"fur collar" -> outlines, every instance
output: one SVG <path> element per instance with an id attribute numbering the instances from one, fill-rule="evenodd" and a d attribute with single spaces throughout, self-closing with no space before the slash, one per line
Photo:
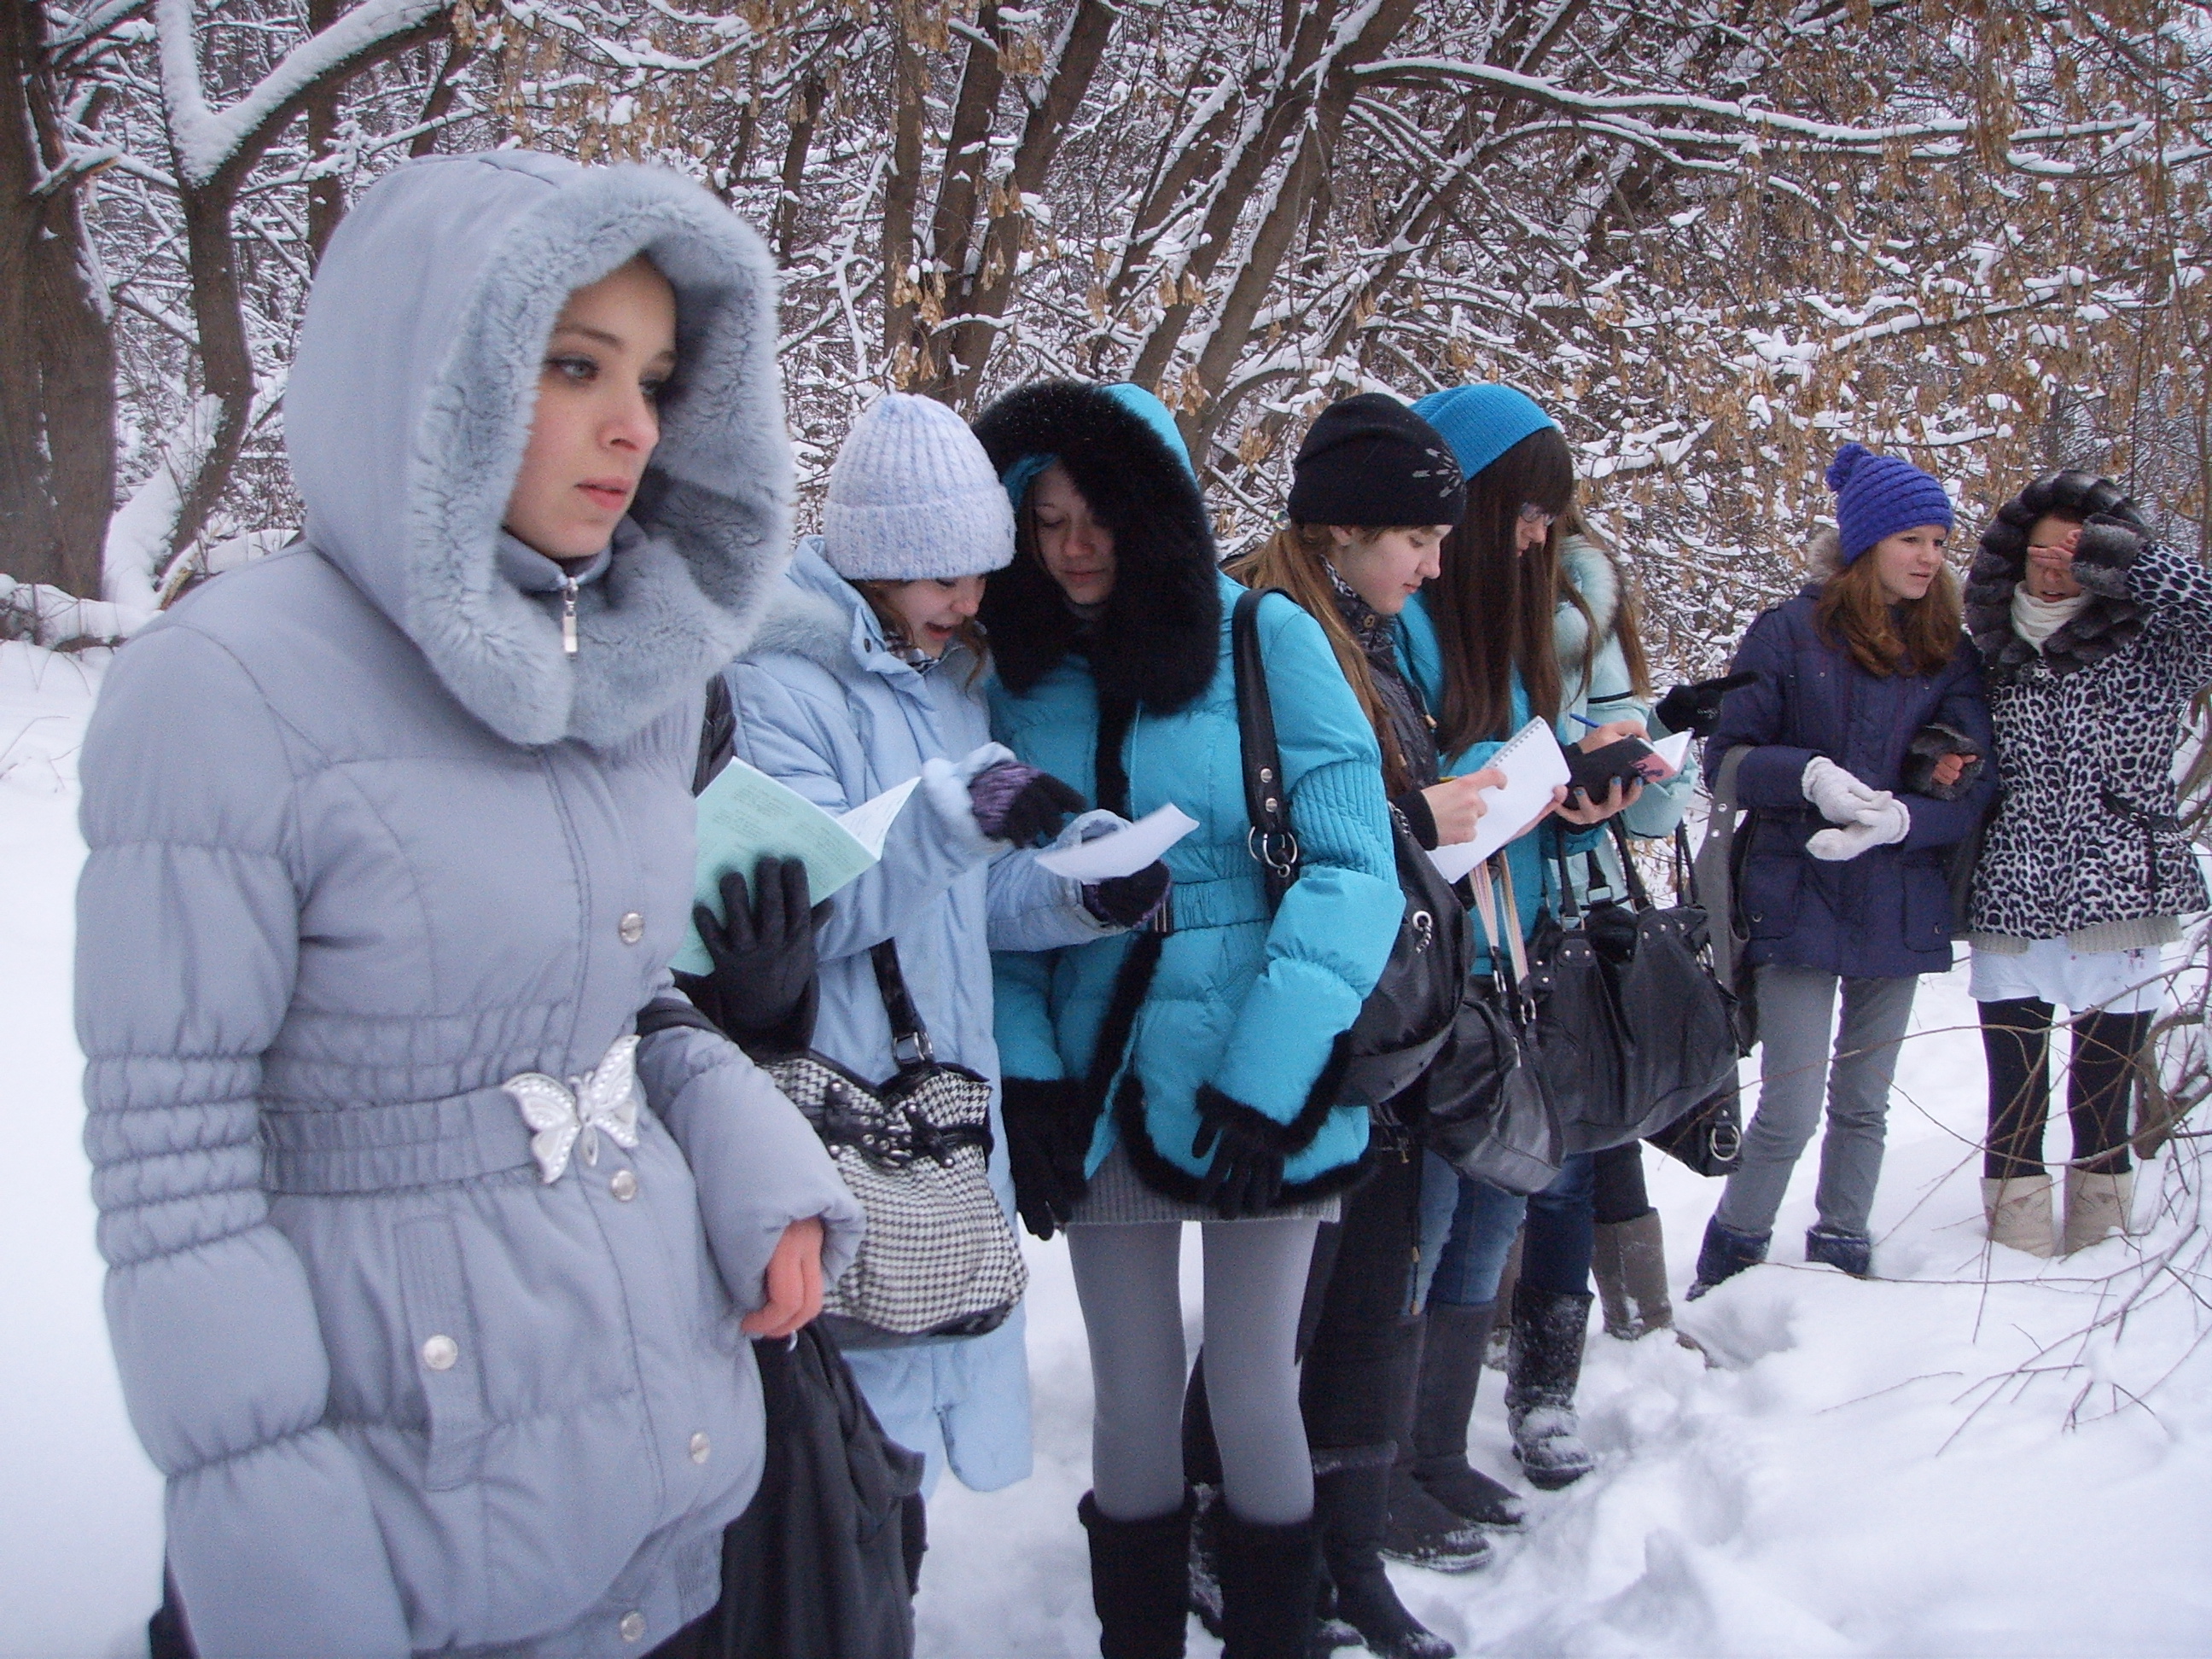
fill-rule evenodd
<path id="1" fill-rule="evenodd" d="M 306 538 L 411 639 L 444 687 L 482 723 L 515 744 L 617 744 L 686 696 L 743 649 L 787 560 L 791 466 L 777 366 L 775 266 L 757 237 L 700 186 L 659 168 L 580 167 L 549 155 L 509 151 L 415 161 L 380 179 L 349 211 L 317 272 L 286 397 L 286 441 L 307 516 Z M 661 434 L 629 515 L 639 534 L 620 541 L 607 574 L 578 593 L 579 652 L 564 653 L 557 599 L 519 587 L 497 563 L 501 519 L 527 441 L 546 340 L 568 295 L 643 252 L 677 291 L 679 368 L 661 409 Z"/>
<path id="2" fill-rule="evenodd" d="M 2129 574 L 2148 531 L 2134 506 L 2112 482 L 2076 471 L 2060 471 L 2036 482 L 2002 507 L 1984 533 L 1965 586 L 1964 614 L 1966 630 L 1983 656 L 1986 673 L 1994 684 L 2014 680 L 2039 654 L 2012 627 L 2013 593 L 2025 575 L 2027 537 L 2038 520 L 2056 508 L 2071 509 L 2089 518 L 2075 556 L 2075 574 L 2090 599 L 2080 612 L 2046 639 L 2040 656 L 2054 674 L 2063 675 L 2088 666 L 2131 644 L 2143 629 L 2143 609 L 2129 597 Z"/>
<path id="3" fill-rule="evenodd" d="M 1029 386 L 999 399 L 975 422 L 975 431 L 1000 475 L 1024 456 L 1055 455 L 1115 541 L 1115 585 L 1095 627 L 1089 665 L 1103 695 L 1139 703 L 1153 714 L 1172 712 L 1194 700 L 1212 680 L 1219 661 L 1221 605 L 1210 524 L 1196 480 L 1146 422 L 1094 386 L 1060 380 Z M 1080 626 L 1057 585 L 1028 550 L 1018 550 L 1013 564 L 990 578 L 981 611 L 997 673 L 1017 695 L 1030 690 L 1077 645 Z"/>
<path id="4" fill-rule="evenodd" d="M 821 560 L 819 537 L 801 541 L 786 579 L 771 597 L 745 657 L 750 659 L 781 653 L 811 661 L 834 673 L 849 674 L 858 665 L 852 641 L 856 612 L 865 607 L 865 599 Z"/>
<path id="5" fill-rule="evenodd" d="M 1562 666 L 1580 665 L 1590 650 L 1593 623 L 1600 642 L 1611 636 L 1617 626 L 1620 605 L 1620 577 L 1610 554 L 1590 540 L 1577 534 L 1562 538 L 1559 552 L 1561 584 L 1577 593 L 1590 614 L 1563 597 L 1554 613 L 1555 652 Z"/>

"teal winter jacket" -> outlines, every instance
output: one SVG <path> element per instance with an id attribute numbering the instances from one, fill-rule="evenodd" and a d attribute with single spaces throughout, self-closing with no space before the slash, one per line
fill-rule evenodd
<path id="1" fill-rule="evenodd" d="M 1263 602 L 1259 624 L 1303 873 L 1271 919 L 1248 835 L 1230 646 L 1230 614 L 1241 587 L 1217 574 L 1222 595 L 1215 672 L 1198 696 L 1167 715 L 1139 709 L 1121 746 L 1133 818 L 1173 802 L 1200 825 L 1165 855 L 1174 881 L 1163 951 L 1090 1148 L 1086 1173 L 1095 1173 L 1119 1136 L 1149 1185 L 1188 1197 L 1208 1165 L 1192 1153 L 1201 1085 L 1261 1118 L 1286 1152 L 1284 1200 L 1307 1198 L 1346 1185 L 1367 1144 L 1367 1103 L 1340 1100 L 1333 1060 L 1390 952 L 1401 915 L 1376 739 L 1317 622 L 1285 598 Z M 1121 936 L 1059 950 L 996 955 L 998 1044 L 1006 1076 L 1045 1079 L 1085 1076 L 1130 937 Z M 1099 700 L 1089 659 L 1073 650 L 1020 695 L 996 684 L 992 694 L 994 733 L 1021 758 L 1094 795 Z"/>

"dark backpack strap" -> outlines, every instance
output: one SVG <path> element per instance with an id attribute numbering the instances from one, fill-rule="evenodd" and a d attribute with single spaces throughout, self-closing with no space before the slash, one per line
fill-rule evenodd
<path id="1" fill-rule="evenodd" d="M 933 1063 L 933 1048 L 905 982 L 895 940 L 887 939 L 871 948 L 870 957 L 891 1028 L 894 1059 L 902 1070 Z"/>
<path id="2" fill-rule="evenodd" d="M 1249 819 L 1248 849 L 1262 867 L 1262 879 L 1270 908 L 1277 906 L 1298 876 L 1299 850 L 1288 811 L 1279 753 L 1257 626 L 1258 607 L 1269 591 L 1248 591 L 1237 599 L 1232 614 L 1232 656 L 1244 791 Z"/>

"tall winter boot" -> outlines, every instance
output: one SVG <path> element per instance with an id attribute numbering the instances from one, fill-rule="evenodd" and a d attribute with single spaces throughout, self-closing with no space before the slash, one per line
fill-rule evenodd
<path id="1" fill-rule="evenodd" d="M 1414 1484 L 1449 1510 L 1484 1528 L 1517 1531 L 1525 1522 L 1525 1507 L 1511 1490 L 1471 1466 L 1468 1455 L 1468 1426 L 1495 1314 L 1495 1304 L 1468 1307 L 1434 1302 L 1429 1305 L 1412 1433 L 1393 1476 L 1391 1543 L 1396 1543 L 1396 1516 L 1401 1508 L 1411 1510 L 1410 1498 L 1401 1498 L 1406 1487 Z M 1407 1558 L 1386 1545 L 1386 1551 L 1400 1559 Z"/>
<path id="2" fill-rule="evenodd" d="M 1325 1468 L 1334 1462 L 1330 1450 L 1316 1450 L 1315 1516 L 1320 1529 L 1323 1562 L 1333 1589 L 1332 1613 L 1370 1652 L 1385 1659 L 1454 1659 L 1455 1647 L 1425 1627 L 1401 1602 L 1388 1577 L 1380 1552 L 1389 1503 L 1390 1447 L 1354 1449 L 1375 1455 Z M 1474 1536 L 1487 1557 L 1488 1546 L 1478 1532 Z M 1343 1631 L 1327 1633 L 1340 1639 Z"/>
<path id="3" fill-rule="evenodd" d="M 1492 1297 L 1492 1307 L 1511 1308 L 1518 1280 L 1525 1237 L 1525 1230 L 1516 1234 L 1501 1271 L 1498 1287 Z M 1503 1372 L 1508 1369 L 1508 1331 L 1493 1324 L 1485 1361 L 1489 1369 Z"/>
<path id="4" fill-rule="evenodd" d="M 1221 1579 L 1223 1590 L 1224 1659 L 1308 1659 L 1314 1643 L 1321 1573 L 1319 1529 L 1314 1518 L 1278 1525 L 1255 1523 L 1237 1516 L 1225 1504 L 1222 1506 Z"/>
<path id="5" fill-rule="evenodd" d="M 1655 1208 L 1625 1222 L 1596 1224 L 1594 1237 L 1593 1270 L 1607 1335 L 1631 1341 L 1673 1324 L 1673 1314 L 1668 1285 L 1661 1218 Z"/>
<path id="6" fill-rule="evenodd" d="M 2053 1255 L 2055 1245 L 2051 1179 L 2046 1173 L 2030 1176 L 1982 1179 L 1981 1190 L 1989 1239 L 1993 1243 L 2042 1259 Z"/>
<path id="7" fill-rule="evenodd" d="M 2125 1235 L 2130 1231 L 2133 1173 L 2102 1174 L 2069 1169 L 2065 1184 L 2066 1199 L 2063 1247 L 2066 1255 L 2093 1246 L 2115 1233 Z"/>
<path id="8" fill-rule="evenodd" d="M 1192 1505 L 1188 1497 L 1182 1507 L 1164 1516 L 1136 1521 L 1115 1521 L 1099 1512 L 1093 1494 L 1086 1492 L 1079 1503 L 1079 1516 L 1089 1536 L 1093 1604 L 1101 1625 L 1101 1659 L 1181 1659 L 1185 1653 Z"/>
<path id="9" fill-rule="evenodd" d="M 1594 1468 L 1594 1460 L 1581 1436 L 1574 1403 L 1593 1297 L 1589 1293 L 1546 1291 L 1525 1281 L 1516 1285 L 1512 1306 L 1506 1405 L 1516 1453 L 1531 1482 L 1542 1490 L 1555 1490 L 1584 1476 Z"/>

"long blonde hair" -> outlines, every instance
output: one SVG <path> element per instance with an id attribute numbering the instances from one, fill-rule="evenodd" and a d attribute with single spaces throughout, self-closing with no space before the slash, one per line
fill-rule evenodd
<path id="1" fill-rule="evenodd" d="M 1340 610 L 1327 565 L 1334 545 L 1330 526 L 1283 525 L 1259 550 L 1232 562 L 1224 568 L 1231 578 L 1255 590 L 1283 590 L 1319 622 L 1346 678 L 1378 738 L 1387 790 L 1394 796 L 1412 787 L 1412 775 L 1385 710 L 1368 659 Z M 1351 532 L 1363 544 L 1386 532 L 1389 527 L 1362 527 Z"/>

